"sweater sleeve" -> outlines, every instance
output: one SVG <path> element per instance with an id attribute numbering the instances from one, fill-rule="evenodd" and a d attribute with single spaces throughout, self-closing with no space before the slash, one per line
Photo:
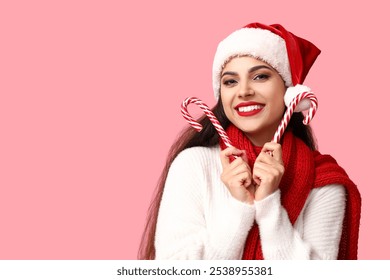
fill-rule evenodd
<path id="1" fill-rule="evenodd" d="M 264 258 L 269 260 L 276 259 L 337 259 L 339 244 L 342 232 L 342 226 L 344 217 L 346 196 L 344 187 L 340 185 L 330 185 L 319 188 L 313 189 L 310 194 L 303 210 L 294 225 L 292 225 L 286 211 L 280 201 L 280 189 L 262 200 L 255 203 L 256 211 L 256 220 L 259 226 L 260 233 Z"/>
<path id="2" fill-rule="evenodd" d="M 253 224 L 255 217 L 255 206 L 242 203 L 228 196 L 220 195 L 216 198 L 207 198 L 210 194 L 208 188 L 213 187 L 208 174 L 210 166 L 208 161 L 210 157 L 205 152 L 204 148 L 192 148 L 181 152 L 171 165 L 166 182 L 159 210 L 155 239 L 156 259 L 237 259 L 241 257 L 247 234 Z M 208 203 L 214 203 L 219 199 L 226 199 L 222 203 L 218 203 L 222 208 L 217 211 L 218 218 L 211 223 L 207 220 L 211 213 L 205 213 Z"/>

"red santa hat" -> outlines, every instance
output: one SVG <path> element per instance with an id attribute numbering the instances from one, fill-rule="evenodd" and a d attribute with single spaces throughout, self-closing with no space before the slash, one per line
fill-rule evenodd
<path id="1" fill-rule="evenodd" d="M 302 84 L 309 70 L 317 58 L 321 51 L 312 43 L 291 33 L 279 24 L 266 25 L 259 23 L 251 23 L 236 31 L 231 34 L 219 43 L 214 59 L 212 73 L 213 87 L 215 98 L 219 100 L 221 75 L 224 65 L 233 57 L 247 55 L 261 60 L 272 66 L 280 75 L 288 88 L 285 95 L 285 102 L 286 107 L 296 95 L 302 92 L 311 90 Z M 306 106 L 302 103 L 301 110 Z"/>

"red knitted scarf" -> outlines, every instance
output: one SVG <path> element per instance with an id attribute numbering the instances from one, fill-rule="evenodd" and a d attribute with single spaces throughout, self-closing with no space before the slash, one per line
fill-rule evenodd
<path id="1" fill-rule="evenodd" d="M 285 171 L 279 187 L 281 191 L 281 203 L 286 210 L 292 224 L 294 224 L 300 213 L 312 188 L 320 187 L 331 184 L 340 184 L 345 187 L 347 195 L 347 201 L 341 240 L 339 246 L 339 250 L 338 259 L 357 259 L 357 252 L 361 205 L 361 199 L 360 194 L 355 184 L 351 181 L 346 173 L 331 156 L 321 154 L 317 151 L 313 151 L 300 139 L 296 137 L 290 132 L 286 132 L 283 137 L 282 142 L 283 161 L 285 166 Z M 230 139 L 235 147 L 242 150 L 246 150 L 249 163 L 252 169 L 258 154 L 261 149 L 254 146 L 246 136 L 238 129 L 234 125 L 230 125 L 226 131 Z M 243 255 L 243 259 L 263 259 L 258 225 L 254 222 L 253 226 L 249 232 L 246 242 Z M 220 140 L 221 149 L 225 149 L 226 145 Z"/>

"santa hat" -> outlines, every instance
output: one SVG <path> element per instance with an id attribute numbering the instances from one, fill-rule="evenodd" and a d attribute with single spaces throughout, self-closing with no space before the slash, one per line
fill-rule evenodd
<path id="1" fill-rule="evenodd" d="M 302 85 L 305 78 L 314 62 L 321 51 L 312 43 L 289 32 L 282 26 L 278 24 L 266 25 L 259 23 L 251 23 L 229 35 L 229 36 L 219 43 L 214 59 L 212 73 L 214 96 L 218 101 L 220 93 L 220 82 L 222 70 L 225 65 L 232 57 L 248 55 L 260 59 L 273 67 L 280 75 L 288 88 L 285 95 L 285 104 L 287 106 L 295 96 L 302 92 L 311 91 L 308 87 Z"/>

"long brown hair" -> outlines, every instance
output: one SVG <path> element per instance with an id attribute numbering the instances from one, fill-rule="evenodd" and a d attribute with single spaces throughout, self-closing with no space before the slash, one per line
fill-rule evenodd
<path id="1" fill-rule="evenodd" d="M 138 259 L 150 260 L 155 259 L 155 247 L 154 245 L 157 219 L 164 186 L 171 164 L 178 154 L 185 149 L 196 146 L 210 147 L 219 143 L 219 135 L 210 121 L 205 115 L 197 121 L 203 126 L 202 132 L 197 132 L 191 127 L 189 127 L 183 131 L 172 145 L 168 154 L 165 166 L 159 179 L 153 197 L 151 204 L 149 208 L 146 223 L 138 253 Z M 310 149 L 315 150 L 317 147 L 310 126 L 305 126 L 302 122 L 304 117 L 302 113 L 294 113 L 288 125 L 287 129 L 293 132 L 293 134 L 303 140 Z M 225 130 L 230 123 L 224 112 L 221 100 L 219 97 L 218 103 L 211 109 Z"/>

